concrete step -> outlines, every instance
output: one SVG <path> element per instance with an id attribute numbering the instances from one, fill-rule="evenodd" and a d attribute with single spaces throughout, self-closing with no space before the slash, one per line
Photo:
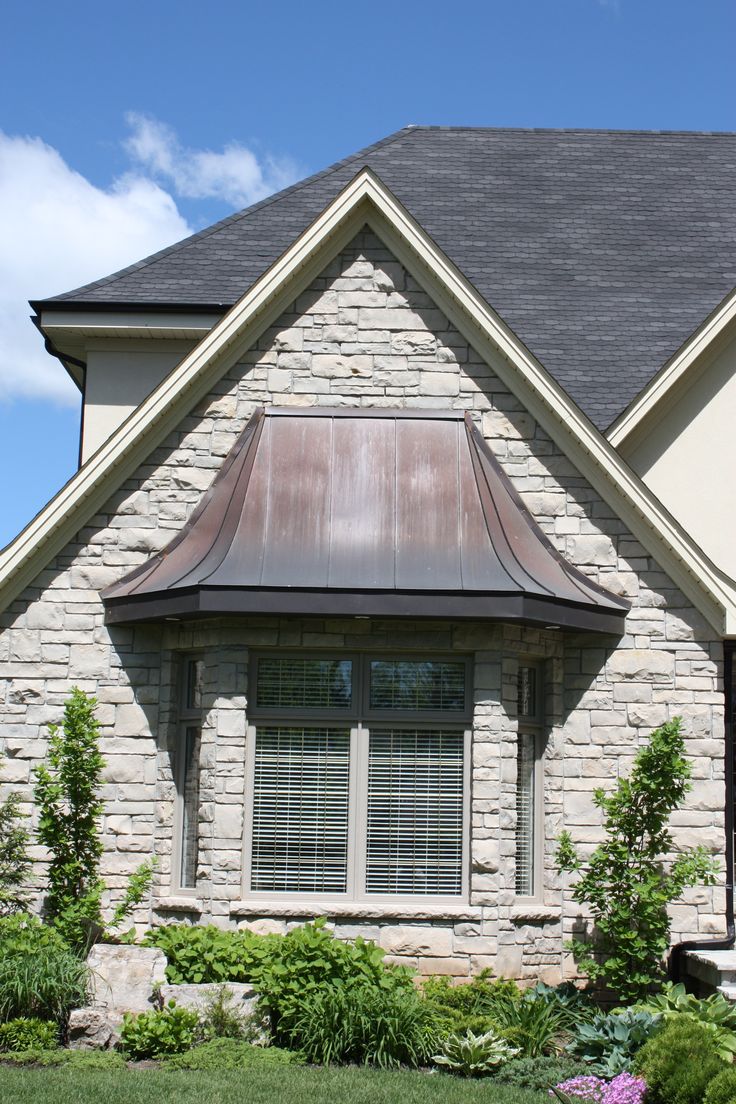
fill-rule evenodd
<path id="1" fill-rule="evenodd" d="M 721 991 L 730 1000 L 736 1001 L 736 950 L 720 951 L 711 951 L 699 950 L 686 952 L 683 957 L 684 970 L 687 975 L 713 991 Z"/>

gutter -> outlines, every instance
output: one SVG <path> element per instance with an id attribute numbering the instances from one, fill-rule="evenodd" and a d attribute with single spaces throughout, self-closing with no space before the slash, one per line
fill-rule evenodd
<path id="1" fill-rule="evenodd" d="M 683 957 L 687 951 L 719 951 L 732 949 L 736 941 L 736 927 L 734 919 L 734 836 L 736 826 L 734 820 L 734 751 L 733 664 L 736 651 L 736 643 L 729 641 L 724 643 L 724 695 L 725 699 L 724 756 L 725 804 L 726 868 L 726 934 L 723 938 L 703 941 L 695 940 L 680 942 L 671 948 L 669 963 L 669 973 L 672 980 L 677 983 L 683 979 Z"/>

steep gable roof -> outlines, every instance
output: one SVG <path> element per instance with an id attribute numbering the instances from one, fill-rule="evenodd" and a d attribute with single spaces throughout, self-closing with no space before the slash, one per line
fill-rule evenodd
<path id="1" fill-rule="evenodd" d="M 736 134 L 483 129 L 409 127 L 277 195 L 127 269 L 44 303 L 51 307 L 102 304 L 231 306 L 349 182 L 362 165 L 371 168 L 600 430 L 612 423 L 736 285 Z"/>
<path id="2" fill-rule="evenodd" d="M 0 605 L 6 605 L 23 589 L 193 407 L 361 229 L 368 224 L 425 289 L 452 324 L 490 365 L 650 553 L 715 628 L 736 636 L 736 584 L 712 563 L 514 334 L 376 176 L 363 169 L 166 378 L 150 394 L 0 556 Z"/>

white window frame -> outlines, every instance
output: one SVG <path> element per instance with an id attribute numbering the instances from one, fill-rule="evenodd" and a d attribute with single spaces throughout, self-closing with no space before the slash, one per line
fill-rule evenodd
<path id="1" fill-rule="evenodd" d="M 242 895 L 247 900 L 380 904 L 461 904 L 469 902 L 471 747 L 472 715 L 472 659 L 466 655 L 415 653 L 289 651 L 279 649 L 258 651 L 251 659 L 249 674 L 252 702 L 249 695 L 249 719 L 247 733 Z M 347 883 L 345 893 L 258 891 L 250 890 L 254 802 L 255 747 L 258 724 L 264 722 L 285 727 L 315 724 L 350 730 L 350 772 L 348 810 Z M 365 844 L 367 828 L 369 739 L 371 727 L 414 730 L 455 730 L 463 736 L 462 835 L 461 892 L 455 895 L 371 894 L 364 892 L 366 860 Z M 287 710 L 259 709 L 255 700 L 258 660 L 264 656 L 284 658 L 346 660 L 353 661 L 353 695 L 351 708 L 326 710 L 302 709 Z M 462 712 L 383 710 L 369 708 L 369 676 L 371 660 L 409 660 L 462 663 L 465 670 L 465 705 Z"/>
<path id="2" fill-rule="evenodd" d="M 171 871 L 170 882 L 172 891 L 178 896 L 196 896 L 198 892 L 196 873 L 193 886 L 183 886 L 182 867 L 184 855 L 184 841 L 185 771 L 186 763 L 185 756 L 187 729 L 194 727 L 200 728 L 200 761 L 197 765 L 199 787 L 201 780 L 201 745 L 203 714 L 202 705 L 190 705 L 188 701 L 188 676 L 191 663 L 205 663 L 204 656 L 201 652 L 182 652 L 177 654 L 176 690 L 177 700 L 173 779 L 175 787 L 175 807 L 173 821 L 173 836 L 171 854 Z M 200 799 L 197 811 L 197 831 L 198 845 L 200 825 L 199 811 Z"/>
<path id="3" fill-rule="evenodd" d="M 544 839 L 544 752 L 546 741 L 546 714 L 545 709 L 546 689 L 546 665 L 544 660 L 538 657 L 519 657 L 517 672 L 517 687 L 522 667 L 535 670 L 536 694 L 534 714 L 524 715 L 517 710 L 517 765 L 520 761 L 521 736 L 530 737 L 533 741 L 532 786 L 533 790 L 532 809 L 531 874 L 531 893 L 520 893 L 516 887 L 516 866 L 514 888 L 516 899 L 520 902 L 537 902 L 541 899 L 543 891 Z M 517 822 L 515 841 L 515 863 L 518 862 L 520 827 Z"/>

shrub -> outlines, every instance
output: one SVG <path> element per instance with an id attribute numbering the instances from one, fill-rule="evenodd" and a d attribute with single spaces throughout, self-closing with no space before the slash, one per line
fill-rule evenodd
<path id="1" fill-rule="evenodd" d="M 643 1010 L 627 1009 L 619 1013 L 599 1014 L 589 1023 L 577 1024 L 573 1038 L 568 1050 L 593 1064 L 598 1071 L 608 1077 L 613 1077 L 622 1072 L 629 1070 L 634 1056 L 653 1034 L 661 1022 L 661 1017 Z"/>
<path id="2" fill-rule="evenodd" d="M 135 1060 L 145 1059 L 177 1054 L 190 1049 L 196 1043 L 199 1020 L 195 1012 L 179 1007 L 172 1000 L 162 1009 L 157 1009 L 134 1015 L 130 1013 L 125 1013 L 121 1031 L 121 1045 L 125 1053 Z"/>
<path id="3" fill-rule="evenodd" d="M 446 976 L 428 977 L 422 985 L 422 993 L 433 1015 L 439 1031 L 445 1034 L 465 1034 L 468 1029 L 479 1035 L 488 1030 L 492 1011 L 499 1003 L 520 1000 L 521 992 L 515 982 L 506 980 L 491 980 L 488 971 L 484 971 L 468 983 L 453 985 Z"/>
<path id="4" fill-rule="evenodd" d="M 432 1056 L 433 1062 L 463 1076 L 475 1077 L 487 1075 L 517 1055 L 519 1051 L 498 1035 L 492 1029 L 478 1037 L 470 1030 L 464 1035 L 452 1035 L 444 1040 L 442 1053 Z"/>
<path id="5" fill-rule="evenodd" d="M 560 837 L 557 859 L 560 871 L 579 875 L 571 893 L 574 900 L 589 907 L 594 919 L 594 938 L 569 944 L 579 965 L 592 979 L 603 978 L 623 1000 L 630 1001 L 645 996 L 652 984 L 662 978 L 662 959 L 669 943 L 669 921 L 666 905 L 680 897 L 684 888 L 700 883 L 713 884 L 717 868 L 712 858 L 703 847 L 691 848 L 669 864 L 664 858 L 674 847 L 668 824 L 672 812 L 681 806 L 692 784 L 679 717 L 654 731 L 647 746 L 638 751 L 630 777 L 620 780 L 610 797 L 601 788 L 594 792 L 593 803 L 604 812 L 605 840 L 585 862 L 575 850 L 568 832 Z"/>
<path id="6" fill-rule="evenodd" d="M 51 1050 L 32 1049 L 18 1052 L 0 1053 L 0 1063 L 23 1066 L 27 1065 L 49 1067 L 62 1065 L 72 1070 L 114 1070 L 125 1069 L 125 1059 L 119 1054 L 112 1051 L 80 1051 L 59 1048 Z"/>
<path id="7" fill-rule="evenodd" d="M 0 917 L 23 911 L 27 907 L 28 899 L 27 891 L 23 888 L 31 865 L 28 851 L 29 833 L 24 824 L 24 817 L 20 810 L 20 795 L 14 790 L 4 802 L 0 802 Z"/>
<path id="8" fill-rule="evenodd" d="M 376 1065 L 386 1068 L 402 1065 L 417 1066 L 427 1059 L 437 1042 L 430 1010 L 412 985 L 383 986 L 365 981 L 350 984 L 331 985 L 305 994 L 299 1010 L 288 1015 L 289 1030 L 280 1032 L 289 1044 L 297 1048 L 312 1062 L 328 1065 L 334 1062 L 350 1062 Z"/>
<path id="9" fill-rule="evenodd" d="M 731 1066 L 723 1069 L 709 1084 L 706 1090 L 704 1098 L 704 1104 L 736 1104 L 736 1067 Z"/>
<path id="10" fill-rule="evenodd" d="M 232 991 L 222 984 L 208 994 L 200 1023 L 200 1033 L 204 1040 L 225 1039 L 234 1039 L 254 1043 L 263 1036 L 265 1027 L 264 1018 L 246 1014 L 241 1008 L 237 1007 Z"/>
<path id="11" fill-rule="evenodd" d="M 648 1087 L 647 1104 L 701 1104 L 707 1086 L 724 1068 L 723 1060 L 718 1056 L 713 1036 L 706 1026 L 687 1016 L 671 1020 L 641 1048 L 634 1061 L 635 1070 L 643 1076 Z"/>
<path id="12" fill-rule="evenodd" d="M 705 998 L 698 998 L 687 992 L 683 984 L 674 985 L 668 982 L 663 988 L 661 993 L 648 999 L 640 1007 L 653 1013 L 662 1015 L 665 1019 L 686 1015 L 691 1017 L 706 1025 L 713 1035 L 720 1056 L 727 1061 L 732 1060 L 736 1051 L 736 1008 L 720 993 L 715 993 Z"/>
<path id="13" fill-rule="evenodd" d="M 0 1021 L 24 1017 L 37 1017 L 63 1025 L 70 1009 L 85 1004 L 88 990 L 89 972 L 86 966 L 68 946 L 57 931 L 40 923 L 35 917 L 16 915 L 0 920 Z"/>
<path id="14" fill-rule="evenodd" d="M 95 716 L 96 700 L 75 687 L 65 705 L 62 726 L 50 725 L 48 762 L 35 770 L 36 782 L 34 794 L 39 810 L 38 838 L 50 852 L 46 906 L 49 916 L 71 946 L 84 953 L 104 932 L 100 901 L 105 887 L 99 875 L 99 866 L 103 848 L 99 828 L 99 820 L 104 808 L 99 796 L 104 761 L 98 746 L 99 726 Z M 150 885 L 154 864 L 149 859 L 132 875 L 121 903 L 115 911 L 114 924 L 119 924 L 140 901 Z"/>
<path id="15" fill-rule="evenodd" d="M 197 1071 L 221 1071 L 289 1065 L 302 1062 L 303 1058 L 297 1053 L 276 1047 L 259 1047 L 243 1041 L 219 1037 L 166 1060 L 166 1068 Z"/>
<path id="16" fill-rule="evenodd" d="M 145 945 L 158 947 L 165 954 L 168 963 L 166 973 L 169 984 L 216 984 L 229 981 L 240 982 L 250 981 L 253 973 L 263 959 L 267 957 L 273 940 L 280 937 L 263 937 L 247 931 L 225 931 L 212 925 L 198 926 L 175 923 L 156 928 L 147 933 L 143 941 Z"/>
<path id="17" fill-rule="evenodd" d="M 590 1072 L 589 1066 L 575 1059 L 555 1055 L 532 1058 L 514 1058 L 498 1070 L 494 1078 L 497 1082 L 539 1092 L 544 1092 L 559 1083 Z"/>
<path id="18" fill-rule="evenodd" d="M 43 1020 L 33 1017 L 19 1017 L 0 1024 L 0 1051 L 21 1051 L 35 1048 L 40 1049 L 52 1049 L 58 1045 L 59 1037 L 58 1025 L 52 1021 Z"/>

